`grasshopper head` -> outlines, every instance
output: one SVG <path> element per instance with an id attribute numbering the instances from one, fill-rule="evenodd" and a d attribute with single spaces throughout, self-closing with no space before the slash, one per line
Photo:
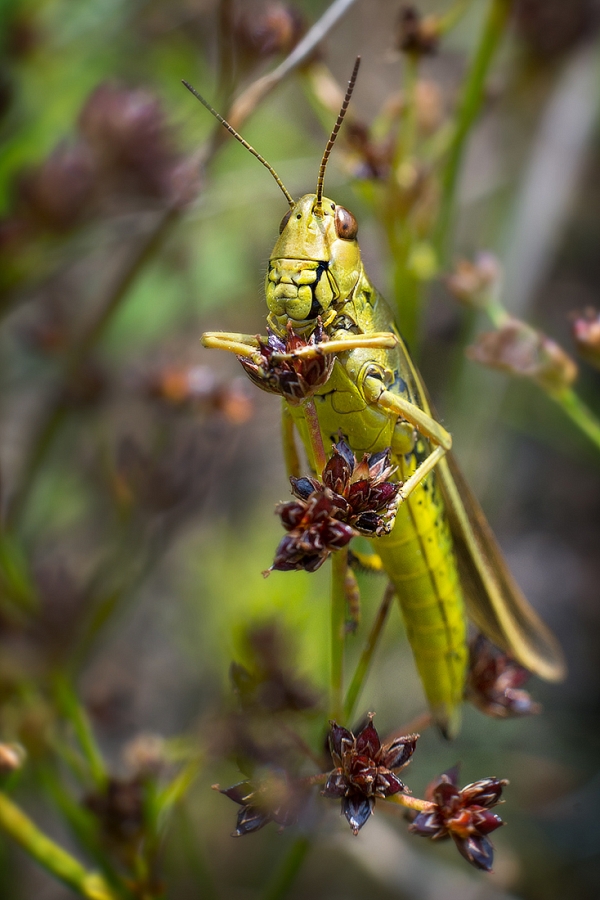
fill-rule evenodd
<path id="1" fill-rule="evenodd" d="M 352 213 L 324 196 L 318 204 L 317 194 L 306 194 L 285 214 L 280 226 L 280 235 L 271 254 L 266 282 L 266 297 L 270 313 L 269 322 L 276 332 L 283 333 L 290 319 L 296 331 L 310 330 L 319 315 L 325 326 L 331 322 L 340 306 L 350 299 L 363 269 L 357 238 L 358 225 Z"/>

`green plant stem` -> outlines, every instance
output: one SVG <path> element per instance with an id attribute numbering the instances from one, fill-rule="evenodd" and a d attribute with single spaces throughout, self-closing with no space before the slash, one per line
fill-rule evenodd
<path id="1" fill-rule="evenodd" d="M 311 841 L 308 837 L 304 836 L 299 838 L 294 842 L 283 861 L 280 867 L 267 887 L 263 900 L 281 900 L 285 897 L 292 885 L 306 857 L 311 845 Z"/>
<path id="2" fill-rule="evenodd" d="M 87 871 L 75 858 L 40 831 L 34 823 L 4 794 L 0 792 L 0 827 L 43 867 L 58 879 L 89 900 L 117 900 L 117 896 L 99 874 Z"/>
<path id="3" fill-rule="evenodd" d="M 88 764 L 90 774 L 97 788 L 104 789 L 108 780 L 108 777 L 102 755 L 97 745 L 92 728 L 87 715 L 67 677 L 59 675 L 56 680 L 55 690 L 57 703 L 63 714 L 71 724 L 73 728 L 82 752 Z"/>
<path id="4" fill-rule="evenodd" d="M 538 384 L 551 399 L 559 405 L 564 412 L 574 423 L 596 446 L 600 449 L 600 422 L 596 416 L 570 387 L 555 391 L 550 391 Z M 499 285 L 487 299 L 483 307 L 486 313 L 494 325 L 498 329 L 502 328 L 506 323 L 511 321 L 511 316 L 498 298 L 499 290 Z"/>
<path id="5" fill-rule="evenodd" d="M 482 106 L 487 78 L 492 61 L 504 34 L 512 7 L 512 0 L 491 0 L 479 43 L 464 84 L 462 95 L 457 114 L 454 136 L 449 148 L 448 157 L 442 173 L 442 190 L 441 203 L 435 237 L 435 245 L 440 265 L 446 266 L 449 247 L 449 239 L 453 221 L 456 188 L 468 136 Z"/>
<path id="6" fill-rule="evenodd" d="M 566 388 L 562 391 L 549 393 L 550 398 L 554 400 L 585 435 L 600 449 L 600 422 L 594 414 L 571 388 Z"/>
<path id="7" fill-rule="evenodd" d="M 379 608 L 366 643 L 359 660 L 344 701 L 344 718 L 347 722 L 353 715 L 357 701 L 368 673 L 374 653 L 383 632 L 395 593 L 394 587 L 390 582 L 386 588 Z"/>
<path id="8" fill-rule="evenodd" d="M 394 155 L 393 166 L 395 170 L 404 163 L 410 162 L 414 153 L 417 131 L 417 93 L 419 66 L 420 57 L 416 54 L 407 54 L 405 58 L 403 97 L 403 105 L 400 124 L 400 131 Z"/>
<path id="9" fill-rule="evenodd" d="M 316 474 L 320 477 L 325 467 L 327 460 L 324 447 L 314 399 L 309 399 L 304 402 L 303 407 L 313 459 Z"/>
<path id="10" fill-rule="evenodd" d="M 179 830 L 180 845 L 199 896 L 204 900 L 219 900 L 219 895 L 202 846 L 198 839 L 197 831 L 186 804 L 182 803 L 178 808 Z"/>
<path id="11" fill-rule="evenodd" d="M 98 819 L 63 785 L 55 765 L 45 764 L 40 766 L 38 771 L 39 785 L 55 808 L 59 810 L 74 837 L 86 851 L 105 878 L 107 883 L 119 896 L 132 900 L 131 893 L 124 888 L 119 875 L 112 866 L 102 841 Z"/>
<path id="12" fill-rule="evenodd" d="M 345 581 L 348 563 L 348 550 L 345 548 L 332 554 L 331 611 L 331 717 L 337 721 L 341 719 L 343 712 L 343 678 L 344 652 L 346 629 L 345 625 L 346 615 L 346 600 Z"/>
<path id="13" fill-rule="evenodd" d="M 465 14 L 475 0 L 457 0 L 457 2 L 444 14 L 439 18 L 439 31 L 440 35 L 444 35 L 454 28 Z"/>
<path id="14" fill-rule="evenodd" d="M 410 796 L 402 793 L 397 794 L 386 797 L 386 802 L 394 803 L 403 807 L 421 812 L 426 811 L 433 811 L 436 807 L 435 803 Z"/>

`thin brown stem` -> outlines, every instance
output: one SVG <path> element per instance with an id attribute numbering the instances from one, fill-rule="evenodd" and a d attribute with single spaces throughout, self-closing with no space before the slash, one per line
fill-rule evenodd
<path id="1" fill-rule="evenodd" d="M 293 729 L 284 723 L 280 724 L 281 731 L 287 735 L 304 755 L 313 762 L 318 769 L 320 769 L 322 765 L 322 761 L 317 754 L 315 754 L 303 738 Z"/>
<path id="2" fill-rule="evenodd" d="M 316 474 L 320 477 L 326 465 L 327 460 L 317 413 L 314 400 L 312 398 L 304 402 L 303 406 L 312 456 Z"/>
<path id="3" fill-rule="evenodd" d="M 326 783 L 329 777 L 329 773 L 320 773 L 320 774 L 312 776 L 307 777 L 302 779 L 302 783 L 308 786 L 320 785 Z"/>
<path id="4" fill-rule="evenodd" d="M 386 741 L 390 741 L 403 736 L 411 734 L 419 734 L 431 727 L 433 723 L 431 712 L 425 711 L 407 722 L 399 728 L 394 730 L 391 734 L 386 736 Z"/>
<path id="5" fill-rule="evenodd" d="M 230 123 L 237 131 L 261 100 L 269 93 L 289 74 L 297 68 L 310 57 L 318 45 L 341 18 L 357 0 L 335 0 L 307 33 L 285 60 L 271 72 L 258 79 L 246 89 L 234 103 L 228 117 Z"/>
<path id="6" fill-rule="evenodd" d="M 435 238 L 436 247 L 441 264 L 444 265 L 449 251 L 449 241 L 453 220 L 456 189 L 466 146 L 473 125 L 483 104 L 488 74 L 497 49 L 505 33 L 512 6 L 512 0 L 491 0 L 483 27 L 483 31 L 463 87 L 462 97 L 458 109 L 454 134 L 442 175 L 442 197 Z"/>

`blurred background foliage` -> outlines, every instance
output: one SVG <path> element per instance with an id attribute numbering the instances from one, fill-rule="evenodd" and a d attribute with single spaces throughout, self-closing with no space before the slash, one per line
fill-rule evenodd
<path id="1" fill-rule="evenodd" d="M 315 749 L 322 738 L 328 667 L 328 580 L 324 572 L 263 575 L 281 534 L 272 506 L 289 496 L 279 443 L 279 403 L 246 383 L 235 360 L 200 349 L 199 336 L 206 328 L 254 333 L 264 328 L 263 271 L 286 205 L 269 175 L 234 141 L 214 147 L 209 167 L 201 164 L 216 123 L 180 85 L 187 78 L 223 112 L 244 87 L 278 63 L 327 6 L 322 0 L 297 0 L 289 4 L 203 0 L 3 0 L 0 6 L 0 485 L 0 742 L 25 748 L 26 763 L 2 774 L 4 788 L 50 836 L 112 881 L 125 868 L 137 897 L 257 898 L 293 838 L 269 829 L 233 843 L 234 806 L 209 787 L 239 781 L 237 762 L 273 741 L 287 742 L 292 724 Z M 569 679 L 559 687 L 535 683 L 532 693 L 545 705 L 542 716 L 499 722 L 467 708 L 463 732 L 451 746 L 427 730 L 407 781 L 417 796 L 434 775 L 460 760 L 466 782 L 491 773 L 511 780 L 493 877 L 471 872 L 449 847 L 414 842 L 384 809 L 356 840 L 333 808 L 289 897 L 524 898 L 597 898 L 600 884 L 598 824 L 600 503 L 598 449 L 534 384 L 479 367 L 463 353 L 486 324 L 481 314 L 456 305 L 443 281 L 455 260 L 485 250 L 497 254 L 504 272 L 499 298 L 507 309 L 573 352 L 571 315 L 596 304 L 600 281 L 600 51 L 594 0 L 517 0 L 487 83 L 481 116 L 470 138 L 447 247 L 438 254 L 429 220 L 411 244 L 401 273 L 390 252 L 389 208 L 377 164 L 385 167 L 385 139 L 360 127 L 395 119 L 409 88 L 407 58 L 398 51 L 399 4 L 386 0 L 358 0 L 303 68 L 279 84 L 243 125 L 244 136 L 272 162 L 294 197 L 312 189 L 333 115 L 324 101 L 329 77 L 343 86 L 358 52 L 363 61 L 348 124 L 328 169 L 326 192 L 354 211 L 360 223 L 361 248 L 371 280 L 391 299 L 407 283 L 415 302 L 404 323 L 431 393 L 525 593 L 560 637 L 569 661 Z M 435 218 L 440 187 L 431 172 L 447 144 L 462 79 L 477 46 L 489 3 L 474 0 L 434 53 L 419 60 L 416 150 L 424 159 L 421 214 Z M 359 707 L 376 711 L 382 735 L 421 713 L 424 701 L 395 609 Z M 62 900 L 72 893 L 0 834 L 0 897 L 10 900 Z M 241 681 L 229 679 L 232 659 L 274 690 L 243 726 L 237 716 Z M 600 410 L 598 371 L 582 362 L 576 388 L 591 407 Z M 374 615 L 381 584 L 361 576 L 364 621 Z M 422 0 L 422 14 L 446 13 L 449 5 Z M 351 637 L 348 658 L 357 658 L 360 639 Z"/>

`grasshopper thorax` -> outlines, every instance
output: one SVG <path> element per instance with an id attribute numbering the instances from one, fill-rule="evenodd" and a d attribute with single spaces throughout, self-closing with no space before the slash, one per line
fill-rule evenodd
<path id="1" fill-rule="evenodd" d="M 300 333 L 311 331 L 320 315 L 325 327 L 331 324 L 341 306 L 351 299 L 362 273 L 362 263 L 357 238 L 358 225 L 352 213 L 325 197 L 318 203 L 316 194 L 306 194 L 285 215 L 280 226 L 280 235 L 271 254 L 266 281 L 266 297 L 269 310 L 269 325 L 278 334 L 285 335 L 288 319 L 292 322 L 295 330 Z"/>

